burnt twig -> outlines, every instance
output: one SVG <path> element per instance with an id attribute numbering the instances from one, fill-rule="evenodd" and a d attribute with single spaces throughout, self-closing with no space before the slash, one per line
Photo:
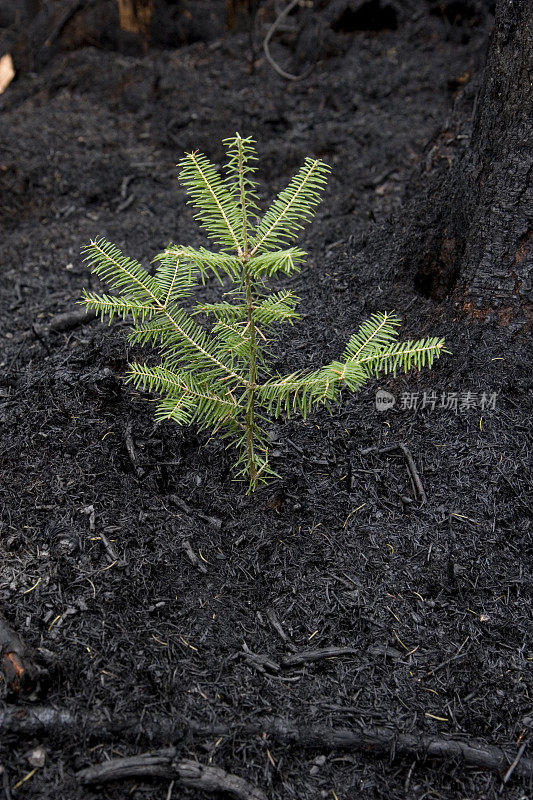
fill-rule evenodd
<path id="1" fill-rule="evenodd" d="M 510 751 L 476 740 L 448 739 L 402 733 L 392 728 L 384 727 L 364 728 L 360 730 L 344 728 L 309 728 L 295 725 L 276 719 L 264 725 L 262 730 L 279 741 L 309 748 L 356 750 L 390 755 L 392 747 L 397 754 L 415 756 L 420 759 L 424 757 L 461 760 L 468 765 L 500 773 L 507 769 L 512 757 Z M 522 776 L 533 776 L 533 759 L 521 759 L 514 768 Z"/>
<path id="2" fill-rule="evenodd" d="M 361 651 L 355 648 L 345 647 L 331 647 L 301 652 L 295 652 L 282 658 L 279 663 L 274 661 L 268 656 L 251 652 L 246 645 L 243 646 L 245 660 L 261 672 L 267 672 L 278 674 L 281 668 L 289 669 L 306 664 L 313 663 L 323 660 L 345 656 L 356 655 L 360 655 Z"/>
<path id="3" fill-rule="evenodd" d="M 51 733 L 71 736 L 82 727 L 88 740 L 109 741 L 115 737 L 137 743 L 142 739 L 151 743 L 174 741 L 190 741 L 191 737 L 199 738 L 239 736 L 248 738 L 268 736 L 271 740 L 308 749 L 335 749 L 368 752 L 389 757 L 392 747 L 398 755 L 406 755 L 420 759 L 426 758 L 453 759 L 461 761 L 466 765 L 505 775 L 516 760 L 511 776 L 533 778 L 533 758 L 525 757 L 522 751 L 518 760 L 515 745 L 500 747 L 480 740 L 436 737 L 402 732 L 390 727 L 380 726 L 364 728 L 330 728 L 323 726 L 304 726 L 274 717 L 265 717 L 253 723 L 237 726 L 218 723 L 206 725 L 185 719 L 169 717 L 116 718 L 111 721 L 103 715 L 74 713 L 48 707 L 6 707 L 0 711 L 0 731 L 4 734 L 9 732 L 22 736 L 33 736 Z"/>
<path id="4" fill-rule="evenodd" d="M 48 326 L 50 331 L 64 332 L 89 323 L 98 317 L 98 315 L 94 310 L 87 311 L 84 309 L 78 309 L 62 313 L 61 313 L 53 317 Z"/>
<path id="5" fill-rule="evenodd" d="M 144 470 L 138 463 L 132 433 L 132 425 L 130 421 L 126 426 L 124 437 L 127 453 L 135 473 L 139 479 L 146 475 Z"/>
<path id="6" fill-rule="evenodd" d="M 267 612 L 267 616 L 272 626 L 276 631 L 289 649 L 293 652 L 296 652 L 296 647 L 290 640 L 277 617 L 273 609 L 269 609 Z"/>
<path id="7" fill-rule="evenodd" d="M 314 650 L 301 652 L 286 656 L 282 659 L 281 663 L 283 667 L 292 667 L 302 665 L 308 663 L 313 663 L 321 660 L 351 655 L 360 655 L 362 650 L 349 647 L 328 647 Z"/>
<path id="8" fill-rule="evenodd" d="M 99 537 L 110 559 L 111 563 L 115 564 L 120 567 L 124 567 L 127 563 L 125 559 L 121 558 L 117 553 L 112 543 L 108 538 L 104 532 L 99 532 Z"/>
<path id="9" fill-rule="evenodd" d="M 243 656 L 249 665 L 256 669 L 259 672 L 263 674 L 266 672 L 273 674 L 279 674 L 280 670 L 280 665 L 267 656 L 265 655 L 253 653 L 244 644 L 243 649 L 244 651 Z"/>
<path id="10" fill-rule="evenodd" d="M 142 754 L 131 757 L 114 759 L 93 767 L 86 768 L 77 773 L 78 779 L 84 784 L 102 783 L 115 780 L 144 777 L 156 777 L 175 780 L 184 787 L 193 788 L 212 793 L 218 792 L 227 794 L 237 800 L 266 800 L 266 796 L 261 790 L 242 778 L 227 772 L 217 767 L 207 766 L 188 759 L 176 759 L 176 748 L 170 748 L 151 754 Z"/>
<path id="11" fill-rule="evenodd" d="M 193 550 L 189 540 L 184 540 L 181 544 L 182 549 L 183 549 L 192 565 L 197 568 L 204 574 L 208 573 L 207 572 L 207 568 L 204 562 L 203 562 L 198 558 Z"/>
<path id="12" fill-rule="evenodd" d="M 406 459 L 409 472 L 415 487 L 415 492 L 423 503 L 427 503 L 427 497 L 415 464 L 411 454 L 409 450 L 405 444 L 401 443 L 397 446 L 402 452 Z"/>
<path id="13" fill-rule="evenodd" d="M 502 779 L 502 784 L 500 788 L 500 794 L 508 782 L 519 763 L 522 758 L 525 751 L 528 743 L 527 738 L 522 744 L 515 758 L 505 774 Z"/>
<path id="14" fill-rule="evenodd" d="M 192 517 L 196 516 L 219 532 L 222 526 L 222 520 L 208 515 L 187 505 L 181 498 L 174 494 L 170 494 L 168 499 L 187 515 Z"/>

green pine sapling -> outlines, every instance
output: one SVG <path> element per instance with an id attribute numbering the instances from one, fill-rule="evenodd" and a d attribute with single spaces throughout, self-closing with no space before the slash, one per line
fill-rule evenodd
<path id="1" fill-rule="evenodd" d="M 134 326 L 129 339 L 137 344 L 158 343 L 161 356 L 160 366 L 131 363 L 127 377 L 135 386 L 159 393 L 156 420 L 171 419 L 182 425 L 196 423 L 200 429 L 221 430 L 238 452 L 237 475 L 248 482 L 250 492 L 275 475 L 269 464 L 265 414 L 277 417 L 297 411 L 305 418 L 313 406 L 338 402 L 342 388 L 354 391 L 380 372 L 395 374 L 400 369 L 430 367 L 442 351 L 444 339 L 431 337 L 415 341 L 397 342 L 398 319 L 394 313 L 375 313 L 352 335 L 340 359 L 315 370 L 298 371 L 282 376 L 268 369 L 273 324 L 296 320 L 298 299 L 291 291 L 268 292 L 267 279 L 296 272 L 307 254 L 295 247 L 287 247 L 305 223 L 312 217 L 326 183 L 329 167 L 322 161 L 308 158 L 263 217 L 259 219 L 254 140 L 237 135 L 224 141 L 228 155 L 224 177 L 202 153 L 187 153 L 179 165 L 179 179 L 188 191 L 198 219 L 219 251 L 170 244 L 155 260 L 156 270 L 153 276 L 137 262 L 126 257 L 112 244 L 98 237 L 83 249 L 95 275 L 121 294 L 114 296 L 84 291 L 82 302 L 103 316 L 131 316 Z M 232 286 L 219 303 L 197 303 L 191 312 L 179 305 L 202 283 L 212 276 Z M 215 320 L 210 325 L 197 322 L 197 315 Z"/>

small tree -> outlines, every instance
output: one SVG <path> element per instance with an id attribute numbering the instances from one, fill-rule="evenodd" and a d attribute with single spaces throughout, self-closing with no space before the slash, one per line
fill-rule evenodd
<path id="1" fill-rule="evenodd" d="M 260 220 L 256 184 L 254 179 L 256 155 L 252 139 L 237 135 L 225 141 L 228 153 L 225 178 L 201 153 L 188 153 L 180 163 L 179 178 L 189 192 L 198 219 L 220 252 L 172 245 L 155 258 L 157 268 L 153 277 L 137 262 L 124 256 L 115 246 L 99 238 L 83 249 L 94 273 L 122 294 L 117 297 L 84 291 L 82 303 L 104 316 L 131 316 L 135 325 L 129 339 L 140 344 L 159 343 L 162 361 L 157 367 L 133 363 L 127 377 L 137 386 L 162 394 L 156 413 L 157 420 L 172 419 L 181 425 L 197 424 L 200 429 L 220 430 L 238 450 L 237 475 L 248 482 L 250 492 L 275 475 L 268 463 L 268 439 L 264 429 L 265 413 L 276 417 L 298 411 L 304 418 L 314 405 L 338 402 L 343 387 L 355 392 L 374 375 L 430 366 L 443 350 L 444 339 L 434 337 L 398 343 L 396 329 L 400 322 L 394 313 L 375 313 L 350 339 L 340 359 L 318 369 L 277 376 L 268 369 L 273 324 L 295 321 L 299 299 L 288 289 L 270 294 L 266 282 L 280 273 L 291 274 L 298 269 L 306 253 L 288 245 L 314 213 L 330 169 L 323 161 L 308 159 Z M 191 314 L 179 305 L 199 284 L 214 275 L 223 284 L 224 277 L 232 286 L 227 299 L 217 303 L 197 303 Z M 207 325 L 197 323 L 198 314 L 206 318 Z"/>

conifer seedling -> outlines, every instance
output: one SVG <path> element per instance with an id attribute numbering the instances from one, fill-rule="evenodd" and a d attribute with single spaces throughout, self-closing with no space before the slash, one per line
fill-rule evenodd
<path id="1" fill-rule="evenodd" d="M 289 290 L 270 292 L 268 282 L 282 273 L 288 276 L 299 270 L 306 254 L 290 244 L 314 214 L 330 169 L 322 160 L 308 159 L 262 217 L 255 178 L 257 158 L 253 139 L 237 135 L 225 140 L 228 158 L 223 175 L 205 156 L 197 152 L 187 153 L 178 166 L 180 182 L 187 188 L 197 218 L 218 251 L 172 244 L 154 259 L 156 267 L 153 275 L 104 239 L 98 237 L 83 249 L 94 274 L 120 294 L 110 295 L 84 291 L 82 302 L 105 318 L 131 316 L 134 326 L 129 340 L 144 345 L 152 343 L 158 347 L 162 362 L 157 366 L 131 363 L 127 378 L 137 387 L 158 393 L 156 418 L 222 433 L 237 452 L 235 475 L 246 481 L 250 492 L 276 475 L 268 460 L 268 437 L 264 429 L 269 417 L 298 413 L 305 418 L 312 408 L 321 404 L 328 407 L 339 401 L 342 389 L 357 391 L 373 376 L 431 366 L 443 350 L 444 339 L 431 337 L 414 341 L 397 342 L 399 319 L 394 313 L 375 313 L 352 335 L 339 359 L 319 368 L 275 375 L 269 366 L 275 324 L 298 320 L 296 309 L 300 299 Z M 214 276 L 225 289 L 224 299 L 215 303 L 193 302 L 190 294 Z M 189 311 L 181 304 L 189 298 Z"/>

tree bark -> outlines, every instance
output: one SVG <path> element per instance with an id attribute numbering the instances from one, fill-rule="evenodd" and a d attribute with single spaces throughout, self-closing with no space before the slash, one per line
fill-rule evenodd
<path id="1" fill-rule="evenodd" d="M 494 26 L 489 42 L 486 62 L 474 108 L 470 133 L 464 131 L 457 118 L 437 134 L 426 150 L 426 164 L 408 192 L 407 225 L 400 248 L 404 273 L 409 276 L 418 292 L 439 301 L 452 294 L 465 310 L 479 317 L 497 313 L 500 323 L 506 324 L 512 319 L 529 324 L 531 317 L 532 216 L 533 196 L 531 181 L 533 162 L 530 113 L 533 106 L 533 3 L 522 0 L 498 0 Z M 417 192 L 417 183 L 423 181 L 426 188 Z"/>
<path id="2" fill-rule="evenodd" d="M 145 48 L 148 44 L 151 17 L 154 9 L 154 0 L 117 0 L 119 14 L 120 26 L 123 31 L 134 34 L 140 34 Z"/>

